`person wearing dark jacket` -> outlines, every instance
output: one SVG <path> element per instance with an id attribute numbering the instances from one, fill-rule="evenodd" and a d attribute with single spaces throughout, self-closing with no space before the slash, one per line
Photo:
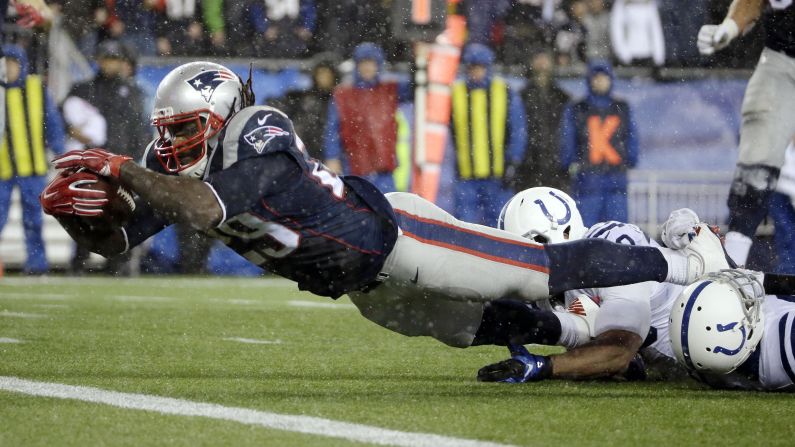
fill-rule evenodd
<path id="1" fill-rule="evenodd" d="M 586 98 L 566 106 L 562 117 L 560 139 L 562 169 L 568 170 L 573 181 L 572 190 L 586 226 L 592 225 L 598 222 L 614 220 L 624 222 L 628 220 L 627 192 L 627 170 L 635 166 L 638 159 L 638 141 L 636 129 L 628 104 L 612 95 L 614 81 L 612 68 L 608 62 L 596 61 L 589 64 L 587 79 L 588 94 Z"/>
<path id="2" fill-rule="evenodd" d="M 312 86 L 307 90 L 290 91 L 282 98 L 273 101 L 269 104 L 285 112 L 292 120 L 297 134 L 303 142 L 309 155 L 321 161 L 325 158 L 323 148 L 323 124 L 327 122 L 328 106 L 333 91 L 339 80 L 339 75 L 334 63 L 327 58 L 318 62 L 312 70 Z"/>
<path id="3" fill-rule="evenodd" d="M 513 190 L 520 191 L 534 187 L 546 186 L 563 190 L 569 190 L 568 175 L 561 169 L 558 145 L 559 139 L 559 125 L 564 107 L 569 102 L 569 97 L 555 82 L 553 75 L 553 57 L 550 50 L 540 50 L 532 57 L 531 68 L 527 77 L 527 85 L 522 94 L 527 116 L 527 147 L 523 160 L 517 170 Z"/>

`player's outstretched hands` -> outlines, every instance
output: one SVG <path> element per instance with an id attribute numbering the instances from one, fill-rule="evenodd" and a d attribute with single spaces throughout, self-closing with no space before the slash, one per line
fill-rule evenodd
<path id="1" fill-rule="evenodd" d="M 55 216 L 72 215 L 88 217 L 97 217 L 103 215 L 103 208 L 108 202 L 105 191 L 85 188 L 97 182 L 97 177 L 93 174 L 85 171 L 77 172 L 67 170 L 62 172 L 49 183 L 40 196 L 43 211 L 47 214 Z"/>
<path id="2" fill-rule="evenodd" d="M 724 22 L 719 25 L 703 25 L 698 33 L 697 44 L 698 49 L 701 54 L 706 56 L 714 54 L 715 52 L 724 48 L 739 34 L 739 30 L 738 26 L 734 20 L 727 18 Z"/>
<path id="3" fill-rule="evenodd" d="M 531 354 L 523 345 L 509 345 L 512 357 L 506 360 L 483 367 L 478 372 L 477 380 L 483 382 L 523 383 L 531 381 L 538 381 L 546 379 L 551 376 L 552 370 L 551 359 L 546 356 Z"/>
<path id="4" fill-rule="evenodd" d="M 679 250 L 687 247 L 696 235 L 695 227 L 700 223 L 698 215 L 692 210 L 688 208 L 683 208 L 672 211 L 668 218 L 662 227 L 661 238 L 666 247 Z"/>
<path id="5" fill-rule="evenodd" d="M 93 148 L 95 149 L 77 150 L 70 151 L 54 159 L 52 163 L 56 169 L 85 168 L 97 174 L 107 177 L 119 178 L 121 165 L 126 162 L 133 159 L 128 156 L 114 154 L 103 149 Z"/>

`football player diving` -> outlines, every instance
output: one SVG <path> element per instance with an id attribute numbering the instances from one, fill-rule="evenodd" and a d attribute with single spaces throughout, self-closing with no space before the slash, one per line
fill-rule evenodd
<path id="1" fill-rule="evenodd" d="M 192 62 L 175 68 L 161 81 L 156 93 L 152 119 L 159 136 L 148 145 L 140 165 L 129 158 L 100 149 L 74 150 L 53 160 L 55 168 L 65 170 L 41 195 L 44 211 L 56 217 L 76 242 L 105 257 L 125 252 L 173 223 L 185 224 L 217 238 L 257 266 L 296 282 L 299 289 L 333 298 L 348 294 L 364 316 L 388 328 L 394 320 L 407 323 L 398 331 L 406 335 L 430 335 L 452 346 L 471 346 L 483 314 L 484 303 L 508 296 L 528 303 L 571 289 L 660 281 L 687 284 L 706 273 L 726 266 L 720 241 L 709 231 L 701 231 L 684 250 L 617 244 L 598 238 L 545 246 L 506 231 L 462 222 L 417 195 L 402 193 L 384 195 L 361 177 L 335 175 L 307 154 L 288 117 L 274 107 L 255 106 L 250 81 L 245 83 L 228 68 L 211 62 Z M 80 168 L 117 181 L 137 195 L 135 212 L 125 226 L 87 226 L 86 221 L 106 212 L 106 205 L 77 180 L 70 182 L 70 172 Z M 440 316 L 458 315 L 470 323 L 449 328 L 432 325 Z"/>

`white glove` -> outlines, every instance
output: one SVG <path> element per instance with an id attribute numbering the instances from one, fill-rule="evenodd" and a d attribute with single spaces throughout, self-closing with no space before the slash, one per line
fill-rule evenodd
<path id="1" fill-rule="evenodd" d="M 661 238 L 666 247 L 673 249 L 682 249 L 688 246 L 696 234 L 694 227 L 699 224 L 699 218 L 695 212 L 688 208 L 683 208 L 672 211 L 662 228 Z"/>
<path id="2" fill-rule="evenodd" d="M 738 26 L 734 20 L 728 18 L 719 25 L 703 25 L 698 34 L 697 44 L 699 52 L 703 55 L 708 56 L 726 47 L 732 40 L 738 36 L 739 32 Z"/>

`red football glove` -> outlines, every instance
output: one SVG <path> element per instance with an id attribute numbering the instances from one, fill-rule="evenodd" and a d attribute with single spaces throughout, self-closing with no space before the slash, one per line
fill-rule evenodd
<path id="1" fill-rule="evenodd" d="M 111 153 L 104 150 L 95 148 L 96 149 L 78 150 L 70 151 L 54 159 L 53 164 L 56 169 L 75 168 L 85 168 L 100 175 L 107 177 L 118 178 L 120 174 L 120 169 L 122 164 L 133 159 L 130 157 Z"/>
<path id="2" fill-rule="evenodd" d="M 73 215 L 89 217 L 103 216 L 103 208 L 108 202 L 105 191 L 99 190 L 87 189 L 86 186 L 97 182 L 96 175 L 89 172 L 75 172 L 71 169 L 62 172 L 48 184 L 40 196 L 40 202 L 45 213 L 51 215 Z"/>
<path id="3" fill-rule="evenodd" d="M 16 24 L 24 28 L 31 28 L 42 25 L 45 21 L 45 19 L 39 10 L 33 6 L 29 4 L 14 2 L 14 6 L 17 14 Z"/>

